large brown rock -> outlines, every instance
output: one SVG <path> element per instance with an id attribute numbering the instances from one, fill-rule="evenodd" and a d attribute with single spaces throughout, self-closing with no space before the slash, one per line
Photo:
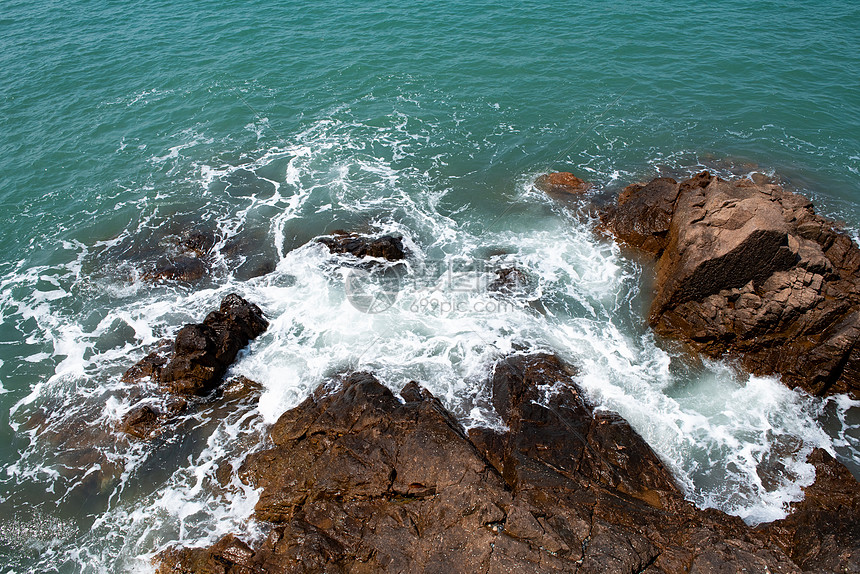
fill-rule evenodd
<path id="1" fill-rule="evenodd" d="M 664 465 L 635 431 L 617 415 L 593 411 L 574 382 L 569 369 L 551 355 L 511 356 L 497 364 L 492 382 L 494 404 L 509 430 L 502 432 L 473 430 L 468 436 L 436 398 L 413 382 L 404 387 L 400 399 L 368 373 L 356 373 L 320 388 L 302 404 L 284 414 L 271 430 L 272 448 L 250 455 L 238 472 L 241 479 L 261 490 L 256 517 L 274 523 L 268 538 L 255 549 L 229 536 L 209 548 L 173 548 L 159 555 L 159 572 L 253 572 L 286 573 L 384 572 L 495 573 L 507 572 L 652 573 L 699 572 L 800 572 L 780 545 L 766 534 L 718 511 L 699 511 L 685 501 Z"/>
<path id="2" fill-rule="evenodd" d="M 745 367 L 757 374 L 781 374 L 784 381 L 820 395 L 850 391 L 856 398 L 860 384 L 860 248 L 832 222 L 815 214 L 811 202 L 774 184 L 756 184 L 748 180 L 726 181 L 705 172 L 680 183 L 666 177 L 626 187 L 616 207 L 604 213 L 604 223 L 620 240 L 658 256 L 655 295 L 648 319 L 660 335 L 681 339 L 713 358 L 729 354 L 740 356 Z"/>
<path id="3" fill-rule="evenodd" d="M 129 369 L 123 376 L 123 380 L 130 382 L 149 377 L 166 390 L 178 395 L 204 395 L 213 390 L 219 383 L 241 349 L 267 329 L 268 323 L 259 307 L 233 293 L 228 295 L 222 300 L 219 310 L 210 312 L 202 323 L 185 325 L 178 333 L 174 342 L 162 341 L 158 348 Z"/>
<path id="4" fill-rule="evenodd" d="M 171 392 L 182 395 L 205 394 L 214 389 L 236 357 L 240 349 L 267 329 L 268 323 L 259 307 L 246 301 L 236 294 L 229 294 L 222 300 L 219 310 L 210 312 L 201 324 L 188 324 L 180 330 L 174 343 L 172 357 L 159 374 L 159 383 Z"/>

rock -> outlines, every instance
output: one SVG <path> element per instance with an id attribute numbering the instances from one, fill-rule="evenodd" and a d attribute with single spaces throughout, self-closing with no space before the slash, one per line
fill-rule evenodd
<path id="1" fill-rule="evenodd" d="M 619 206 L 613 214 L 613 230 L 620 239 L 641 249 L 653 253 L 661 253 L 668 243 L 668 232 L 680 186 L 675 180 L 668 178 L 658 178 L 647 184 L 634 184 L 624 189 L 619 198 Z"/>
<path id="2" fill-rule="evenodd" d="M 238 375 L 226 381 L 223 390 L 223 398 L 229 400 L 243 399 L 249 396 L 259 393 L 263 388 L 261 384 L 242 375 Z"/>
<path id="3" fill-rule="evenodd" d="M 813 485 L 805 489 L 804 500 L 793 504 L 792 513 L 786 518 L 767 525 L 762 529 L 804 570 L 819 572 L 860 572 L 860 485 L 847 469 L 822 449 L 815 449 L 808 459 L 816 468 L 816 479 Z"/>
<path id="4" fill-rule="evenodd" d="M 120 379 L 124 382 L 138 382 L 148 378 L 154 381 L 157 381 L 163 368 L 167 363 L 170 355 L 173 349 L 173 342 L 167 339 L 163 339 L 157 343 L 156 349 L 148 354 L 125 372 Z"/>
<path id="5" fill-rule="evenodd" d="M 542 175 L 537 178 L 534 183 L 535 187 L 550 195 L 580 195 L 591 189 L 592 184 L 581 179 L 569 172 L 555 172 Z"/>
<path id="6" fill-rule="evenodd" d="M 229 537 L 207 549 L 171 549 L 158 556 L 160 573 L 179 572 L 526 572 L 797 572 L 801 571 L 770 536 L 716 510 L 699 511 L 684 499 L 665 466 L 635 431 L 616 414 L 594 411 L 572 378 L 572 370 L 550 355 L 513 355 L 497 363 L 492 379 L 493 403 L 509 429 L 503 433 L 475 428 L 467 435 L 437 399 L 413 381 L 404 387 L 400 399 L 368 373 L 353 373 L 320 388 L 299 406 L 285 413 L 271 429 L 273 448 L 250 454 L 238 472 L 240 479 L 261 491 L 255 516 L 273 524 L 267 539 L 253 549 Z"/>
<path id="7" fill-rule="evenodd" d="M 180 256 L 167 258 L 160 260 L 156 265 L 154 269 L 143 274 L 142 280 L 150 282 L 165 281 L 178 281 L 191 282 L 201 279 L 208 271 L 208 266 L 200 258 L 193 256 L 180 255 Z"/>
<path id="8" fill-rule="evenodd" d="M 213 248 L 216 242 L 216 238 L 214 234 L 207 230 L 199 229 L 191 229 L 183 232 L 180 237 L 179 247 L 187 253 L 192 253 L 198 257 L 202 257 L 208 255 Z"/>
<path id="9" fill-rule="evenodd" d="M 230 533 L 222 538 L 214 545 L 208 548 L 171 548 L 159 555 L 160 564 L 156 571 L 157 574 L 179 573 L 198 574 L 242 574 L 256 572 L 253 568 L 254 551 L 246 544 Z"/>
<path id="10" fill-rule="evenodd" d="M 208 230 L 192 228 L 181 231 L 178 235 L 170 236 L 166 238 L 168 245 L 167 253 L 156 262 L 153 268 L 142 275 L 142 280 L 150 282 L 171 281 L 195 282 L 210 272 L 210 257 L 212 250 L 216 243 L 216 236 Z"/>
<path id="11" fill-rule="evenodd" d="M 680 339 L 709 356 L 737 355 L 753 374 L 781 374 L 784 381 L 818 395 L 849 392 L 857 398 L 860 376 L 860 248 L 832 222 L 815 214 L 811 202 L 774 184 L 757 184 L 749 180 L 725 181 L 705 172 L 680 183 L 667 177 L 629 186 L 620 195 L 617 207 L 603 213 L 603 225 L 623 241 L 658 257 L 655 296 L 648 319 L 660 335 Z"/>
<path id="12" fill-rule="evenodd" d="M 160 413 L 147 404 L 130 411 L 124 418 L 121 425 L 121 430 L 125 433 L 141 439 L 150 439 L 157 435 L 160 427 L 159 421 Z"/>
<path id="13" fill-rule="evenodd" d="M 487 291 L 507 294 L 514 294 L 523 292 L 530 284 L 528 276 L 522 271 L 516 268 L 511 267 L 496 270 L 496 278 L 487 285 Z"/>
<path id="14" fill-rule="evenodd" d="M 124 416 L 119 428 L 123 432 L 139 439 L 148 440 L 160 435 L 166 422 L 185 411 L 188 405 L 184 399 L 174 398 L 161 405 L 161 409 L 148 404 L 141 405 L 132 409 Z"/>
<path id="15" fill-rule="evenodd" d="M 264 318 L 260 309 L 234 293 L 228 295 L 222 300 L 219 310 L 210 312 L 202 323 L 185 325 L 178 333 L 175 341 L 161 340 L 155 349 L 123 374 L 122 381 L 129 383 L 149 380 L 158 383 L 160 389 L 177 396 L 155 398 L 144 394 L 139 387 L 132 389 L 131 398 L 145 403 L 133 408 L 123 419 L 117 428 L 130 436 L 147 440 L 158 436 L 168 422 L 186 410 L 188 403 L 183 397 L 206 395 L 216 389 L 240 350 L 268 328 L 268 321 Z M 259 384 L 243 376 L 237 376 L 229 380 L 223 390 L 223 399 L 229 401 L 243 399 L 259 391 Z"/>
<path id="16" fill-rule="evenodd" d="M 201 395 L 210 392 L 220 381 L 229 366 L 234 360 L 240 349 L 267 329 L 268 323 L 257 306 L 246 301 L 236 294 L 230 294 L 223 299 L 219 310 L 209 313 L 202 323 L 187 325 L 180 330 L 173 345 L 173 353 L 169 361 L 160 372 L 158 383 L 167 390 L 178 395 Z"/>
<path id="17" fill-rule="evenodd" d="M 317 241 L 327 246 L 331 253 L 348 253 L 360 258 L 370 257 L 396 261 L 405 259 L 407 255 L 405 251 L 400 238 L 389 235 L 384 235 L 376 238 L 372 238 L 353 233 L 342 231 L 335 231 L 331 236 L 319 238 Z"/>

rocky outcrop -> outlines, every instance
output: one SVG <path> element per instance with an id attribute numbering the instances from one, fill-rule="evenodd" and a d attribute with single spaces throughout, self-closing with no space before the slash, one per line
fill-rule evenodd
<path id="1" fill-rule="evenodd" d="M 389 261 L 396 261 L 405 259 L 407 255 L 400 238 L 389 235 L 385 235 L 374 238 L 344 231 L 335 231 L 331 236 L 319 238 L 318 242 L 327 246 L 331 253 L 348 253 L 360 258 L 368 257 L 385 259 Z"/>
<path id="2" fill-rule="evenodd" d="M 648 319 L 660 335 L 684 340 L 709 356 L 739 355 L 745 368 L 756 374 L 781 374 L 784 381 L 819 395 L 848 392 L 858 397 L 860 382 L 860 248 L 832 222 L 817 215 L 809 201 L 774 184 L 756 184 L 748 180 L 726 181 L 705 172 L 681 183 L 667 177 L 625 188 L 616 207 L 603 214 L 604 225 L 622 241 L 658 256 L 655 295 Z"/>
<path id="3" fill-rule="evenodd" d="M 785 551 L 793 561 L 805 570 L 819 572 L 860 572 L 860 485 L 847 468 L 840 464 L 824 450 L 815 449 L 808 459 L 815 466 L 816 479 L 813 485 L 805 489 L 804 500 L 794 504 L 791 514 L 786 518 L 767 525 L 764 529 Z"/>
<path id="4" fill-rule="evenodd" d="M 122 377 L 127 383 L 149 377 L 166 390 L 177 395 L 203 395 L 213 390 L 220 382 L 229 366 L 243 347 L 266 330 L 268 323 L 258 306 L 248 302 L 236 294 L 229 294 L 222 300 L 219 310 L 210 312 L 202 323 L 185 325 L 178 333 L 174 342 L 162 341 L 157 349 L 130 368 Z"/>
<path id="5" fill-rule="evenodd" d="M 506 432 L 474 429 L 467 434 L 432 394 L 411 381 L 397 397 L 368 373 L 354 373 L 321 388 L 300 405 L 284 414 L 270 431 L 274 447 L 250 455 L 238 472 L 243 481 L 261 489 L 255 516 L 272 523 L 270 535 L 255 549 L 230 535 L 208 548 L 173 548 L 159 555 L 159 572 L 265 572 L 269 573 L 352 572 L 616 572 L 620 573 L 741 572 L 799 572 L 802 565 L 849 564 L 844 557 L 856 555 L 856 546 L 817 545 L 812 562 L 804 554 L 791 561 L 793 549 L 783 544 L 804 531 L 787 524 L 781 533 L 760 531 L 716 510 L 699 511 L 685 501 L 664 465 L 637 433 L 616 414 L 593 410 L 571 377 L 572 370 L 550 355 L 514 355 L 496 364 L 492 380 L 493 404 L 507 426 Z M 822 536 L 842 536 L 821 521 Z M 855 501 L 856 490 L 845 495 Z"/>
<path id="6" fill-rule="evenodd" d="M 592 184 L 581 179 L 569 172 L 554 172 L 539 176 L 535 181 L 534 186 L 551 196 L 580 195 L 586 192 L 592 188 Z"/>

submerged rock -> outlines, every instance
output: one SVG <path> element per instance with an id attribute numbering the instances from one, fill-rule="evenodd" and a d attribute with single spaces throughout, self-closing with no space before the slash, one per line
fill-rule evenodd
<path id="1" fill-rule="evenodd" d="M 141 280 L 149 282 L 171 281 L 190 282 L 198 281 L 210 272 L 212 251 L 218 239 L 211 231 L 198 228 L 189 228 L 174 235 L 170 235 L 159 242 L 159 246 L 165 246 L 163 254 L 141 275 Z"/>
<path id="2" fill-rule="evenodd" d="M 684 499 L 665 466 L 642 439 L 619 415 L 593 410 L 573 380 L 572 371 L 552 355 L 514 355 L 497 363 L 492 379 L 493 404 L 509 429 L 504 432 L 473 429 L 468 435 L 435 397 L 411 381 L 398 398 L 369 373 L 353 373 L 330 385 L 324 385 L 300 405 L 284 414 L 270 430 L 274 448 L 250 454 L 238 472 L 241 480 L 262 490 L 255 509 L 257 518 L 273 523 L 267 539 L 254 549 L 230 535 L 209 548 L 171 548 L 158 556 L 159 572 L 451 572 L 619 572 L 801 572 L 774 536 L 715 510 L 699 511 Z M 829 564 L 833 549 L 826 545 L 814 564 Z M 821 520 L 816 536 L 831 536 L 830 527 Z"/>
<path id="3" fill-rule="evenodd" d="M 849 392 L 858 397 L 860 382 L 860 248 L 831 221 L 816 215 L 809 200 L 771 184 L 757 184 L 748 180 L 726 181 L 705 172 L 683 182 L 664 177 L 625 188 L 616 207 L 603 214 L 604 223 L 620 240 L 658 256 L 655 296 L 648 319 L 660 335 L 682 339 L 713 358 L 729 354 L 739 355 L 745 367 L 756 374 L 781 374 L 786 384 L 797 385 L 816 395 Z"/>
<path id="4" fill-rule="evenodd" d="M 551 196 L 556 195 L 580 195 L 592 188 L 592 184 L 581 179 L 569 172 L 555 172 L 542 175 L 537 178 L 534 183 L 535 187 Z"/>
<path id="5" fill-rule="evenodd" d="M 514 267 L 507 267 L 496 270 L 496 277 L 487 284 L 487 291 L 505 294 L 510 294 L 521 293 L 531 285 L 531 281 L 526 273 L 519 269 Z"/>
<path id="6" fill-rule="evenodd" d="M 392 261 L 404 260 L 407 255 L 400 238 L 389 235 L 385 235 L 375 238 L 368 237 L 344 231 L 335 231 L 331 236 L 319 238 L 317 241 L 327 246 L 331 253 L 348 253 L 360 258 L 369 257 L 380 258 Z"/>
<path id="7" fill-rule="evenodd" d="M 149 282 L 166 281 L 179 281 L 188 282 L 197 281 L 207 274 L 208 270 L 207 264 L 202 260 L 195 256 L 180 255 L 176 257 L 165 258 L 157 262 L 154 269 L 143 274 L 141 279 Z"/>

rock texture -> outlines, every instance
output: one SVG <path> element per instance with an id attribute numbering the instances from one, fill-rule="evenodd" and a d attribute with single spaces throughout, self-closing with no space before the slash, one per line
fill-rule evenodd
<path id="1" fill-rule="evenodd" d="M 747 369 L 756 374 L 781 374 L 786 384 L 797 385 L 817 395 L 847 392 L 860 397 L 860 248 L 832 222 L 817 215 L 808 199 L 772 184 L 757 184 L 747 180 L 726 181 L 704 172 L 684 182 L 663 178 L 627 187 L 620 196 L 617 207 L 604 213 L 604 225 L 622 241 L 658 256 L 655 295 L 648 318 L 658 334 L 684 340 L 709 356 L 738 355 Z"/>
<path id="2" fill-rule="evenodd" d="M 178 333 L 174 342 L 162 341 L 157 350 L 143 358 L 123 375 L 123 379 L 128 382 L 148 377 L 158 382 L 163 389 L 178 395 L 203 395 L 212 391 L 220 382 L 229 366 L 243 347 L 266 330 L 269 325 L 258 306 L 246 301 L 237 294 L 229 294 L 222 300 L 219 310 L 210 312 L 202 323 L 185 325 Z"/>
<path id="3" fill-rule="evenodd" d="M 847 469 L 823 450 L 817 448 L 808 459 L 816 468 L 816 482 L 806 489 L 804 500 L 795 504 L 791 514 L 786 518 L 768 525 L 764 528 L 792 559 L 805 570 L 820 572 L 860 572 L 860 485 Z"/>
<path id="4" fill-rule="evenodd" d="M 243 481 L 262 489 L 255 516 L 272 523 L 270 535 L 255 549 L 230 535 L 208 548 L 171 548 L 157 557 L 159 573 L 266 573 L 415 572 L 466 573 L 537 572 L 624 573 L 799 572 L 802 566 L 845 568 L 857 553 L 856 543 L 847 549 L 834 543 L 854 522 L 842 522 L 833 530 L 827 523 L 828 509 L 813 501 L 810 513 L 825 512 L 822 519 L 815 518 L 815 535 L 825 542 L 795 556 L 796 539 L 806 538 L 806 517 L 767 532 L 750 528 L 738 519 L 713 510 L 699 511 L 686 502 L 658 457 L 625 421 L 613 413 L 592 410 L 571 377 L 571 370 L 551 355 L 514 355 L 497 363 L 492 380 L 493 404 L 509 429 L 505 433 L 474 429 L 467 435 L 433 395 L 412 381 L 397 397 L 368 373 L 354 373 L 321 388 L 300 405 L 284 414 L 271 430 L 272 448 L 250 455 L 238 472 Z M 834 477 L 850 503 L 856 500 L 856 484 L 846 486 L 842 475 Z"/>
<path id="5" fill-rule="evenodd" d="M 327 246 L 331 253 L 348 253 L 360 258 L 368 257 L 379 258 L 394 261 L 405 259 L 407 255 L 400 238 L 389 235 L 385 235 L 375 238 L 360 235 L 356 233 L 341 231 L 336 231 L 331 236 L 320 238 L 316 241 Z"/>
<path id="6" fill-rule="evenodd" d="M 534 185 L 539 189 L 552 196 L 575 195 L 583 194 L 592 188 L 592 184 L 581 179 L 569 172 L 555 172 L 542 175 L 537 178 Z"/>
<path id="7" fill-rule="evenodd" d="M 154 266 L 142 274 L 142 280 L 150 282 L 171 281 L 193 282 L 203 278 L 210 270 L 210 254 L 216 242 L 216 237 L 210 232 L 200 229 L 190 229 L 184 231 L 177 236 L 170 238 L 174 241 L 169 241 L 167 252 L 155 262 Z"/>

